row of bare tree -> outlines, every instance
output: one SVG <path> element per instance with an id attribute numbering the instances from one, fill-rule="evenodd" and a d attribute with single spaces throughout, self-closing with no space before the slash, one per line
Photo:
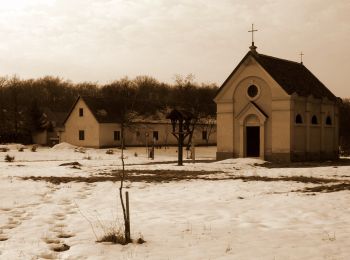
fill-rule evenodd
<path id="1" fill-rule="evenodd" d="M 142 116 L 151 116 L 164 111 L 169 108 L 180 108 L 192 112 L 196 117 L 208 120 L 210 126 L 216 115 L 216 107 L 213 100 L 218 88 L 213 84 L 197 84 L 191 74 L 185 77 L 176 76 L 174 84 L 163 83 L 151 77 L 145 76 L 140 76 L 133 79 L 123 78 L 104 85 L 89 82 L 75 83 L 55 77 L 47 77 L 36 79 L 28 79 L 24 80 L 17 77 L 0 77 L 0 143 L 9 142 L 31 143 L 31 131 L 40 127 L 39 119 L 44 107 L 59 112 L 67 112 L 79 95 L 100 96 L 114 100 L 124 118 L 122 118 L 126 124 L 130 117 L 130 113 L 135 113 Z M 350 99 L 343 99 L 340 108 L 340 150 L 350 155 Z"/>

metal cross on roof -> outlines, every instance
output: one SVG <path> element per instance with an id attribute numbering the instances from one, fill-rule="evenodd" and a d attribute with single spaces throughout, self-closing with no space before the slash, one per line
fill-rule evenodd
<path id="1" fill-rule="evenodd" d="M 303 64 L 303 58 L 301 58 L 305 55 L 302 53 L 302 50 L 299 55 L 300 55 L 301 60 L 301 64 Z"/>
<path id="2" fill-rule="evenodd" d="M 254 46 L 254 32 L 259 31 L 256 29 L 254 29 L 254 24 L 252 24 L 252 29 L 249 31 L 247 31 L 252 33 L 252 46 Z"/>

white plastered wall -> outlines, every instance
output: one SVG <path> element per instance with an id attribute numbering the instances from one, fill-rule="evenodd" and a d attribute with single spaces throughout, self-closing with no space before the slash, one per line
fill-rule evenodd
<path id="1" fill-rule="evenodd" d="M 265 123 L 264 144 L 264 154 L 269 155 L 274 152 L 281 153 L 288 153 L 290 150 L 291 129 L 290 124 L 291 119 L 290 114 L 290 97 L 266 71 L 250 56 L 241 65 L 234 74 L 223 87 L 221 91 L 215 99 L 217 106 L 217 152 L 231 153 L 235 157 L 240 156 L 240 143 L 245 140 L 241 140 L 239 131 L 240 127 L 235 118 L 250 101 L 247 92 L 247 88 L 252 84 L 258 86 L 260 92 L 257 99 L 253 100 L 263 111 L 267 115 L 267 119 Z"/>
<path id="2" fill-rule="evenodd" d="M 61 141 L 69 143 L 77 146 L 90 147 L 100 147 L 99 130 L 99 124 L 90 110 L 84 101 L 80 98 L 74 107 L 70 115 L 65 124 L 65 130 L 61 136 Z M 84 130 L 85 136 L 85 140 L 79 140 L 79 130 Z M 79 116 L 79 108 L 83 109 L 84 113 L 82 117 Z"/>

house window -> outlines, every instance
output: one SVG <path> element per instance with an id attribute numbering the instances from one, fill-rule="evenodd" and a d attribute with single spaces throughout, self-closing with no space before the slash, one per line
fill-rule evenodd
<path id="1" fill-rule="evenodd" d="M 153 140 L 158 141 L 158 137 L 160 137 L 158 135 L 158 131 L 153 131 Z"/>
<path id="2" fill-rule="evenodd" d="M 84 112 L 83 109 L 84 108 L 79 108 L 79 117 L 83 117 Z"/>
<path id="3" fill-rule="evenodd" d="M 326 121 L 326 125 L 332 125 L 332 120 L 330 116 L 327 116 Z"/>
<path id="4" fill-rule="evenodd" d="M 303 122 L 302 118 L 300 114 L 297 114 L 295 119 L 295 123 L 298 124 L 302 124 Z"/>
<path id="5" fill-rule="evenodd" d="M 83 130 L 79 130 L 79 140 L 85 140 L 85 131 Z"/>
<path id="6" fill-rule="evenodd" d="M 318 121 L 316 116 L 314 115 L 313 115 L 311 120 L 311 124 L 316 125 L 318 124 Z"/>
<path id="7" fill-rule="evenodd" d="M 114 131 L 114 141 L 120 141 L 120 131 Z"/>
<path id="8" fill-rule="evenodd" d="M 207 140 L 207 131 L 202 131 L 202 140 Z"/>

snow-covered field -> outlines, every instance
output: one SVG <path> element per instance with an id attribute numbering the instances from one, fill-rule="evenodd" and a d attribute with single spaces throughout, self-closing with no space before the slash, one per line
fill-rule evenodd
<path id="1" fill-rule="evenodd" d="M 17 145 L 9 145 L 10 151 L 0 153 L 0 259 L 272 259 L 350 259 L 350 191 L 346 189 L 333 192 L 301 192 L 307 187 L 326 187 L 339 184 L 350 185 L 350 166 L 332 165 L 319 167 L 269 168 L 260 166 L 262 161 L 254 159 L 233 159 L 214 162 L 216 147 L 197 148 L 196 153 L 199 162 L 194 164 L 187 162 L 182 167 L 176 165 L 177 154 L 175 149 L 156 149 L 154 161 L 147 158 L 145 148 L 130 148 L 126 150 L 126 169 L 145 175 L 157 172 L 158 176 L 179 170 L 180 181 L 171 179 L 125 182 L 130 195 L 131 226 L 133 238 L 143 237 L 146 243 L 142 244 L 133 243 L 126 246 L 95 242 L 106 232 L 122 223 L 121 209 L 118 194 L 119 183 L 101 178 L 109 175 L 111 171 L 121 168 L 120 150 L 115 149 L 112 155 L 106 154 L 106 150 L 86 149 L 85 153 L 77 152 L 67 144 L 61 144 L 53 148 L 38 148 L 36 153 L 27 148 L 22 153 L 17 150 Z M 56 184 L 42 180 L 22 179 L 29 176 L 42 177 L 81 177 L 79 182 L 67 182 Z M 61 163 L 78 161 L 81 167 L 59 166 Z M 14 162 L 4 162 L 6 153 L 15 157 Z M 67 251 L 58 252 L 53 249 L 68 247 L 62 245 L 70 246 Z M 83 182 L 84 178 L 96 176 L 95 181 Z M 200 171 L 188 178 L 184 175 L 194 171 Z M 304 178 L 292 179 L 300 176 Z"/>

